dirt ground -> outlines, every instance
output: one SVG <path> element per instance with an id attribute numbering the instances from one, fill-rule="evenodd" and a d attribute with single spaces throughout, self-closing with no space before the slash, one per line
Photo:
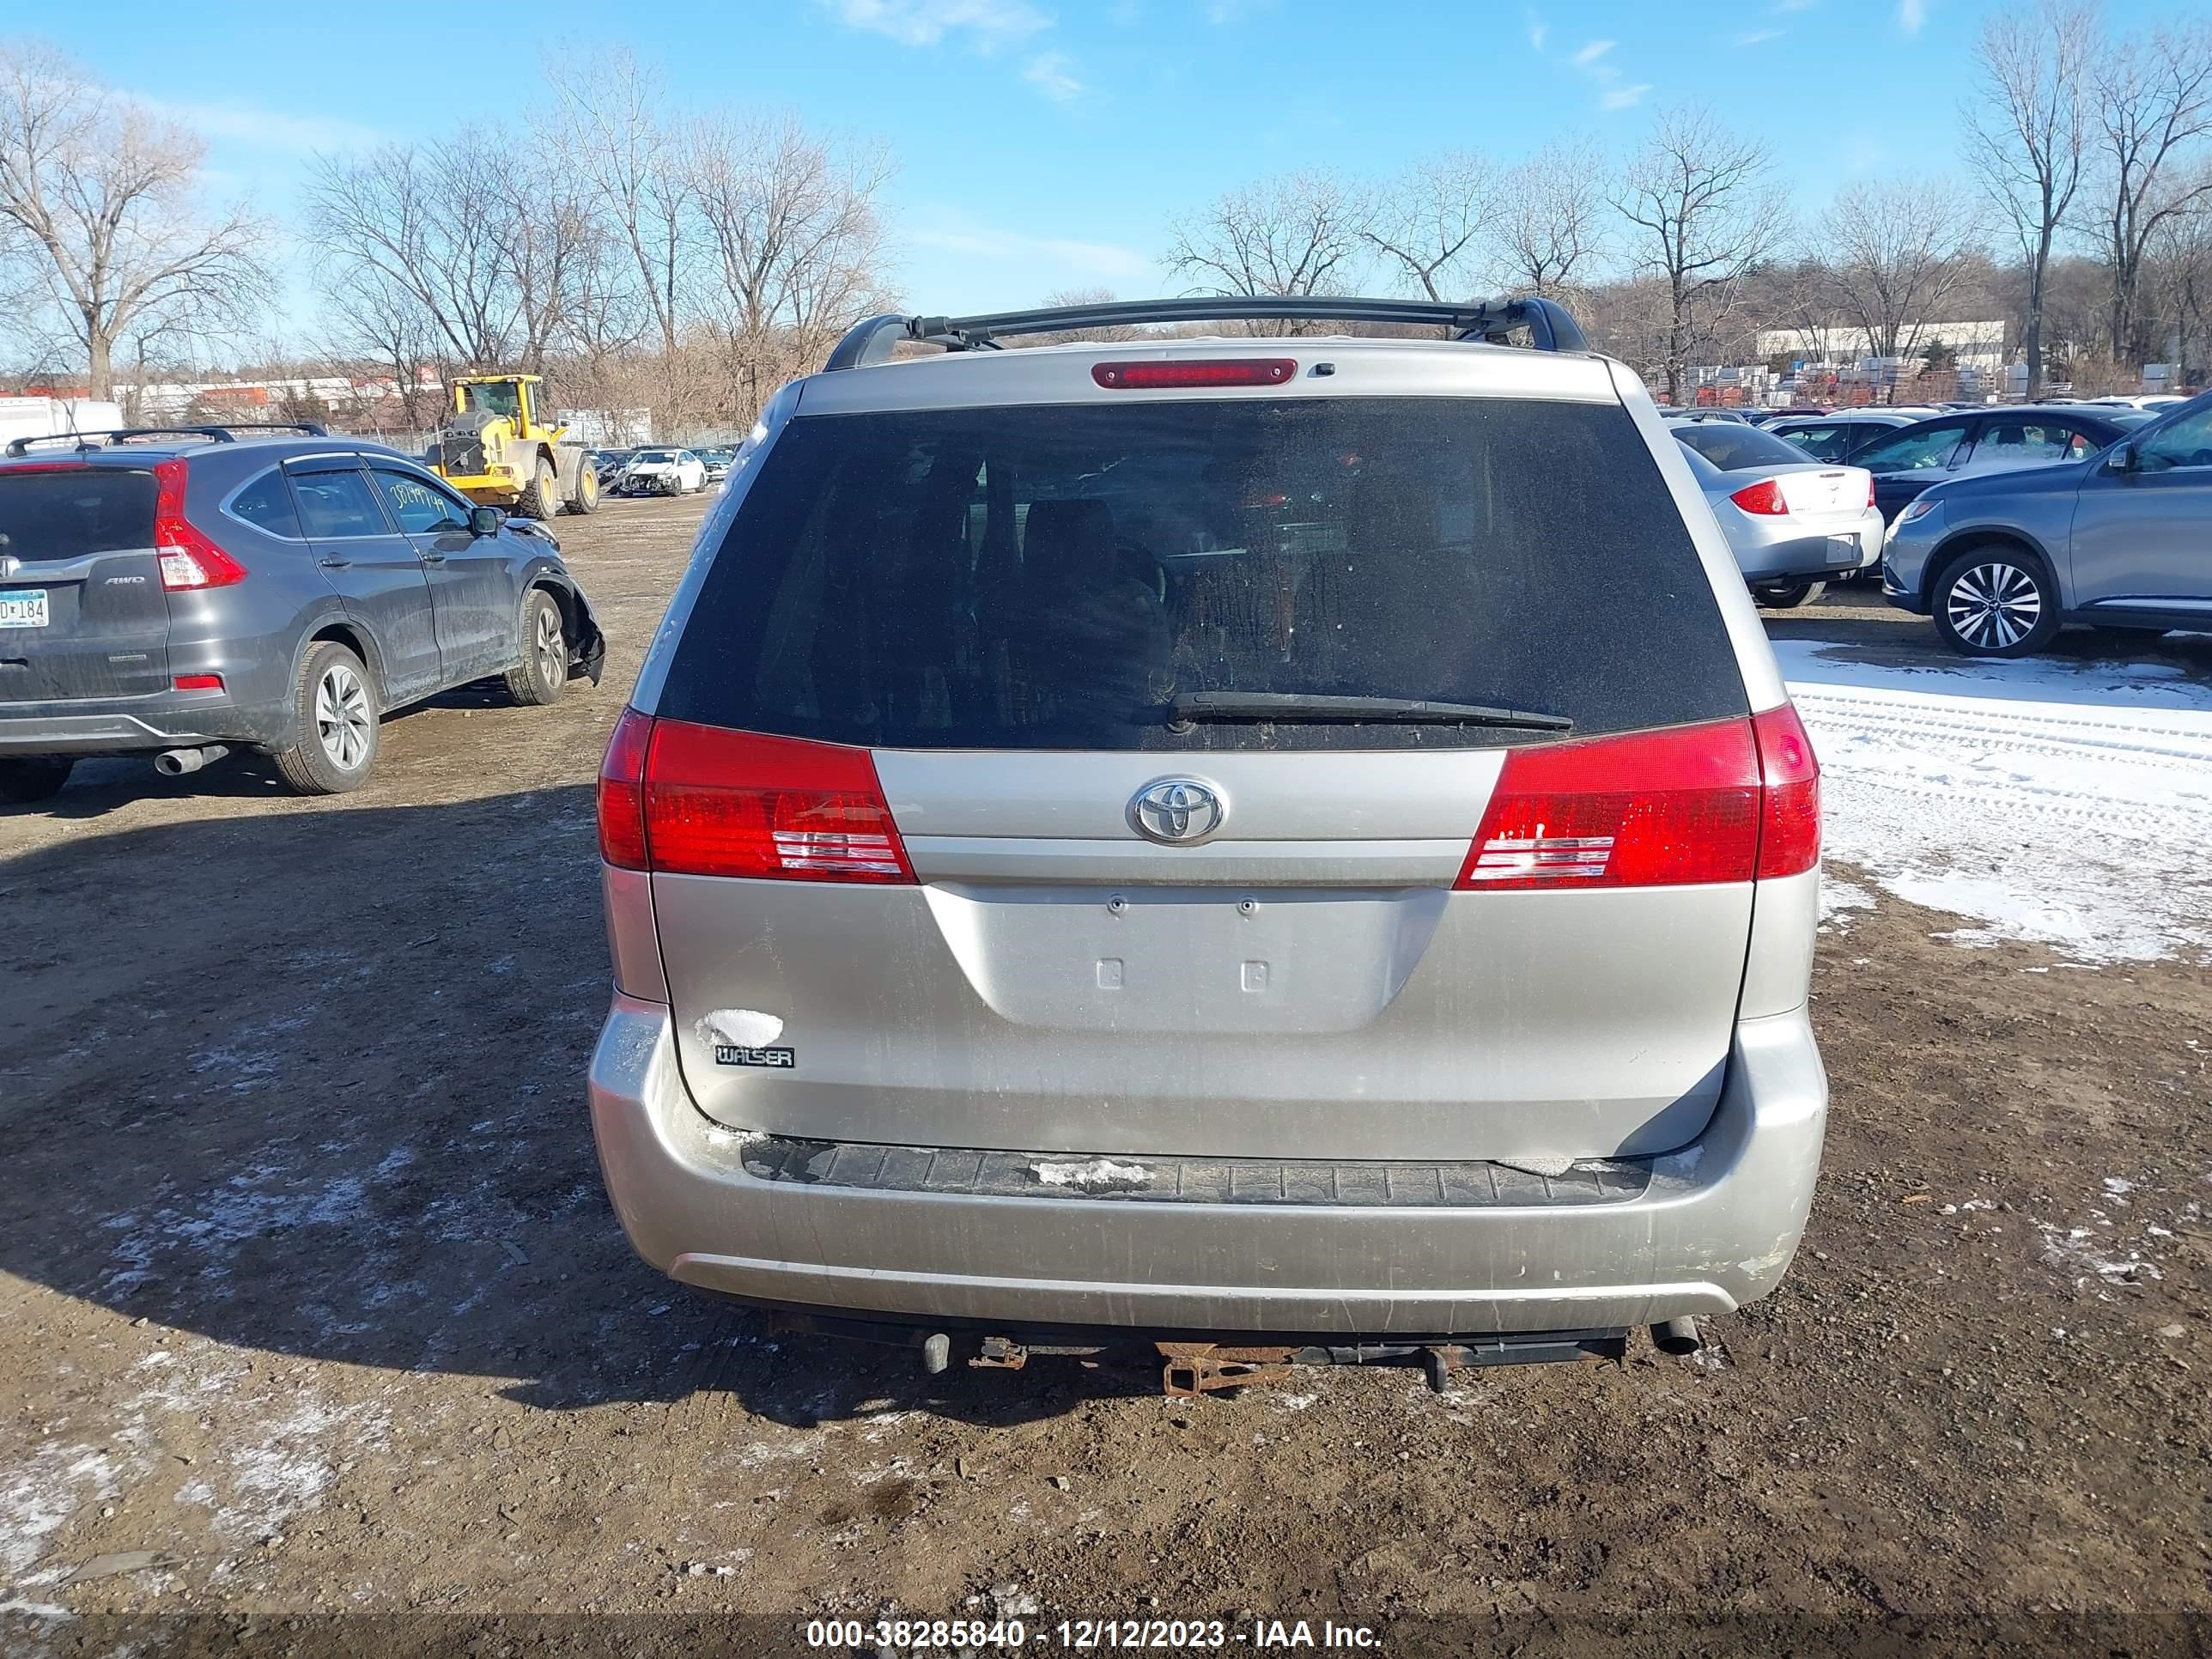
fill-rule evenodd
<path id="1" fill-rule="evenodd" d="M 2201 1650 L 2212 1638 L 2212 1232 L 2207 975 L 2179 963 L 2085 970 L 2029 946 L 1964 950 L 1942 938 L 1951 920 L 1887 899 L 1840 918 L 1817 963 L 1818 1024 L 1835 1091 L 1826 1165 L 1805 1249 L 1777 1296 L 1711 1327 L 1722 1346 L 1699 1358 L 1464 1373 L 1439 1397 L 1411 1370 L 1304 1372 L 1293 1384 L 1192 1403 L 1161 1398 L 1155 1374 L 1058 1362 L 926 1380 L 903 1355 L 770 1334 L 758 1316 L 696 1300 L 632 1259 L 602 1196 L 580 1093 L 606 991 L 590 789 L 602 744 L 686 550 L 696 504 L 618 504 L 559 528 L 611 638 L 607 683 L 542 711 L 453 695 L 391 723 L 374 785 L 350 798 L 302 803 L 238 763 L 172 782 L 141 762 L 91 764 L 51 806 L 0 817 L 0 1651 L 349 1650 L 683 1652 L 803 1648 L 808 1617 L 1024 1615 L 1032 1632 L 1077 1616 L 1224 1618 L 1238 1647 L 1261 1617 L 1368 1625 L 1397 1651 Z M 1874 629 L 1900 651 L 1923 625 L 1852 596 L 1790 629 Z"/>

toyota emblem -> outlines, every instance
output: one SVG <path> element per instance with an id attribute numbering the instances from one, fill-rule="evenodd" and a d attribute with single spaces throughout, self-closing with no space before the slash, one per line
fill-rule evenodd
<path id="1" fill-rule="evenodd" d="M 1164 844 L 1188 844 L 1203 841 L 1218 830 L 1225 816 L 1225 802 L 1214 787 L 1194 779 L 1177 777 L 1160 780 L 1146 786 L 1131 801 L 1128 816 L 1132 825 L 1145 838 Z"/>

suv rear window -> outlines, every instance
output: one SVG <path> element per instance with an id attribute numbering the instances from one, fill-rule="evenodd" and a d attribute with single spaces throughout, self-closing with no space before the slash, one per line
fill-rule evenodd
<path id="1" fill-rule="evenodd" d="M 69 560 L 97 554 L 152 547 L 157 483 L 150 471 L 89 465 L 49 471 L 0 468 L 0 552 L 29 563 Z"/>
<path id="2" fill-rule="evenodd" d="M 1583 735 L 1744 714 L 1748 705 L 1715 599 L 1672 497 L 1626 410 L 1612 406 L 1498 399 L 1241 399 L 889 412 L 796 418 L 770 447 L 714 558 L 671 663 L 659 711 L 674 719 L 842 743 L 884 747 L 1160 750 L 1372 748 L 1528 743 L 1529 732 L 1427 726 L 1204 723 L 1171 730 L 1165 704 L 1178 693 L 1225 690 L 1428 699 L 1547 711 L 1568 715 Z"/>

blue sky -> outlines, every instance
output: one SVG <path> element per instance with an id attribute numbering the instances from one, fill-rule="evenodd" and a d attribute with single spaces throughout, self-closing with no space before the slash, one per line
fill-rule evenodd
<path id="1" fill-rule="evenodd" d="M 1172 216 L 1258 174 L 1320 165 L 1379 175 L 1446 147 L 1474 148 L 1509 161 L 1555 138 L 1584 135 L 1623 149 L 1662 101 L 1702 100 L 1771 144 L 1798 207 L 1815 213 L 1838 184 L 1856 174 L 1954 169 L 1957 100 L 1971 82 L 1967 53 L 1989 0 L 1675 0 L 1675 3 L 1304 3 L 1303 0 L 1107 0 L 1081 5 L 1043 0 L 651 0 L 622 5 L 550 0 L 492 10 L 507 49 L 476 57 L 480 38 L 444 33 L 471 7 L 393 0 L 346 9 L 258 0 L 103 0 L 97 7 L 40 9 L 34 27 L 105 80 L 167 107 L 207 133 L 218 185 L 283 221 L 312 150 L 430 137 L 465 118 L 522 119 L 553 106 L 532 94 L 538 52 L 592 52 L 624 43 L 661 66 L 678 103 L 793 106 L 810 124 L 885 140 L 901 163 L 889 204 L 902 254 L 896 280 L 916 309 L 955 311 L 1033 303 L 1054 288 L 1103 285 L 1131 297 L 1173 287 L 1158 260 Z M 2140 0 L 2112 0 L 2107 11 L 2124 27 L 2169 10 Z"/>

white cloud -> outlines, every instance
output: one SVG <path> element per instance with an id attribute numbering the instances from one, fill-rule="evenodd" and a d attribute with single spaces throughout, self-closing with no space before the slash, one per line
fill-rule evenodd
<path id="1" fill-rule="evenodd" d="M 907 240 L 916 246 L 957 254 L 979 261 L 1035 267 L 1046 273 L 1043 287 L 1075 285 L 1149 276 L 1156 269 L 1150 257 L 1116 245 L 1034 235 L 983 224 L 962 215 L 948 214 L 908 229 Z"/>
<path id="2" fill-rule="evenodd" d="M 1531 48 L 1539 52 L 1542 52 L 1548 36 L 1548 27 L 1545 21 L 1532 10 L 1524 12 L 1527 39 Z"/>
<path id="3" fill-rule="evenodd" d="M 933 46 L 953 35 L 966 35 L 978 50 L 988 52 L 1036 33 L 1049 26 L 1051 19 L 1025 0 L 816 0 L 849 28 L 878 33 L 909 46 Z"/>
<path id="4" fill-rule="evenodd" d="M 1927 14 L 1927 0 L 1899 0 L 1898 9 L 1898 23 L 1903 32 L 1909 35 L 1917 34 L 1925 24 Z"/>
<path id="5" fill-rule="evenodd" d="M 1739 48 L 1749 47 L 1782 37 L 1787 31 L 1776 27 L 1766 27 L 1741 32 L 1731 37 L 1731 44 Z"/>
<path id="6" fill-rule="evenodd" d="M 1072 101 L 1085 91 L 1084 84 L 1070 72 L 1070 60 L 1065 52 L 1048 52 L 1030 58 L 1022 71 L 1023 78 L 1048 98 L 1058 102 Z"/>
<path id="7" fill-rule="evenodd" d="M 381 142 L 382 135 L 366 126 L 334 117 L 295 115 L 243 104 L 174 102 L 135 95 L 132 100 L 160 118 L 185 126 L 204 137 L 270 150 L 298 153 L 343 150 L 367 147 Z"/>
<path id="8" fill-rule="evenodd" d="M 1608 111 L 1622 109 L 1637 104 L 1653 89 L 1650 83 L 1631 83 L 1625 81 L 1622 70 L 1608 59 L 1619 43 L 1610 39 L 1592 39 L 1570 55 L 1567 61 L 1577 71 L 1589 77 L 1600 89 L 1600 107 Z"/>

